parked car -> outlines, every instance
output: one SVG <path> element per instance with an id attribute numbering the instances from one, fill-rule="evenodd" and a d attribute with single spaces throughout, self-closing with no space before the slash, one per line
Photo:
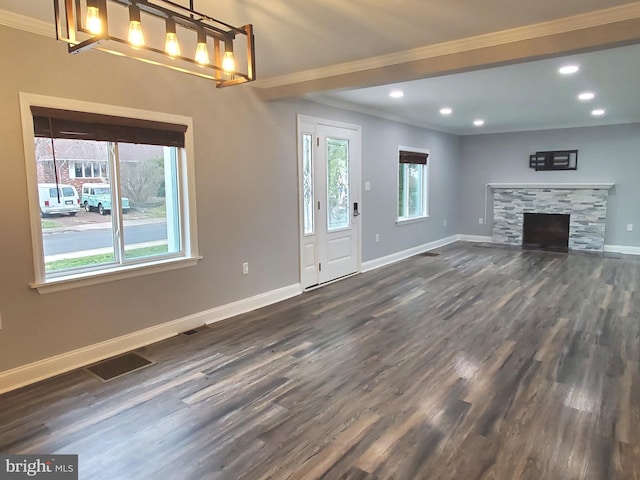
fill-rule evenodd
<path id="1" fill-rule="evenodd" d="M 111 212 L 111 189 L 109 184 L 89 183 L 85 183 L 82 187 L 81 203 L 87 212 L 97 210 L 101 215 L 105 215 Z M 124 214 L 130 209 L 129 199 L 125 197 L 121 197 L 121 206 Z"/>
<path id="2" fill-rule="evenodd" d="M 80 198 L 75 187 L 71 185 L 50 183 L 38 184 L 39 204 L 41 215 L 43 217 L 52 214 L 66 214 L 73 216 L 81 210 Z"/>

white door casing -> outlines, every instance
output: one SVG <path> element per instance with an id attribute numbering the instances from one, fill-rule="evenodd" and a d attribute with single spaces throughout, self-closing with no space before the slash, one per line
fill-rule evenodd
<path id="1" fill-rule="evenodd" d="M 361 172 L 361 126 L 340 123 L 299 115 L 298 123 L 300 245 L 300 266 L 301 286 L 305 288 L 329 282 L 338 278 L 360 271 L 361 259 Z"/>

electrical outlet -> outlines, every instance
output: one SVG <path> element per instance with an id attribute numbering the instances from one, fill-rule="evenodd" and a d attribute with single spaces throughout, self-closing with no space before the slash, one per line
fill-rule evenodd
<path id="1" fill-rule="evenodd" d="M 380 236 L 381 235 L 377 234 L 376 233 L 375 238 L 376 243 L 378 243 L 380 240 Z"/>
<path id="2" fill-rule="evenodd" d="M 370 191 L 371 189 L 371 183 L 369 181 L 365 181 L 365 183 L 364 187 L 365 191 Z"/>
<path id="3" fill-rule="evenodd" d="M 633 231 L 633 224 L 627 224 L 627 231 L 629 232 Z"/>
<path id="4" fill-rule="evenodd" d="M 478 222 L 481 226 L 484 222 L 482 217 L 481 217 L 479 219 L 478 217 Z"/>
<path id="5" fill-rule="evenodd" d="M 249 266 L 247 262 L 246 262 L 242 264 L 242 269 L 243 275 L 247 275 L 249 272 Z"/>

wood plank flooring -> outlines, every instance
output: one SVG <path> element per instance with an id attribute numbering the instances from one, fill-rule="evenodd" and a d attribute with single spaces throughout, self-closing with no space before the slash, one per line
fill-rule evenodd
<path id="1" fill-rule="evenodd" d="M 281 303 L 213 325 L 192 336 L 178 336 L 139 351 L 157 364 L 107 383 L 101 383 L 80 370 L 0 396 L 0 453 L 67 453 L 80 455 L 80 478 L 91 480 L 144 479 L 286 479 L 627 480 L 640 479 L 640 260 L 631 257 L 611 258 L 596 255 L 540 253 L 478 246 L 460 242 L 438 250 L 439 256 L 416 256 L 393 265 L 347 279 Z"/>

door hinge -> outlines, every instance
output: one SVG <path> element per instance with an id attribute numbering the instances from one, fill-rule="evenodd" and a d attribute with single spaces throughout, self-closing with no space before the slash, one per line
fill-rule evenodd
<path id="1" fill-rule="evenodd" d="M 322 272 L 320 271 L 322 271 L 321 264 L 320 262 L 318 265 L 318 271 Z"/>
<path id="2" fill-rule="evenodd" d="M 317 137 L 317 146 L 319 147 L 320 146 L 319 137 Z"/>
<path id="3" fill-rule="evenodd" d="M 318 206 L 318 210 L 320 210 L 320 201 L 317 202 Z"/>

